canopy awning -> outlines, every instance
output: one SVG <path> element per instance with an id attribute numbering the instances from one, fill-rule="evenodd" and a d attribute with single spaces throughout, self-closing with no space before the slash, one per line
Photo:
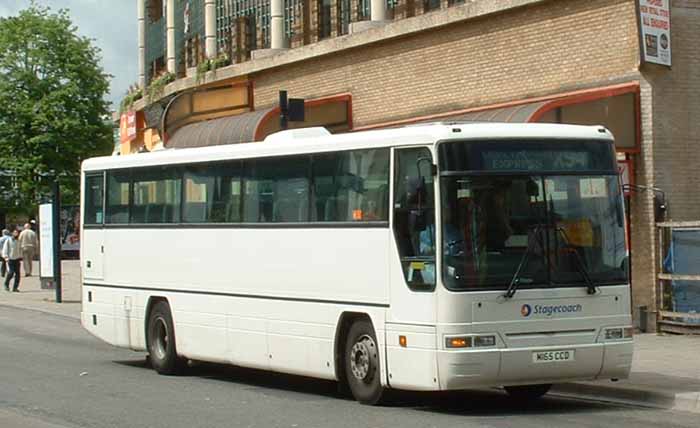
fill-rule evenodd
<path id="1" fill-rule="evenodd" d="M 440 121 L 463 121 L 486 122 L 501 122 L 524 123 L 533 121 L 533 117 L 544 108 L 552 101 L 540 101 L 535 102 L 503 107 L 494 107 L 440 117 Z M 436 119 L 427 119 L 421 122 L 433 121 Z"/>
<path id="2" fill-rule="evenodd" d="M 268 114 L 272 112 L 275 108 L 268 108 L 244 113 L 185 125 L 176 131 L 173 136 L 168 139 L 166 144 L 168 148 L 188 148 L 243 143 L 255 141 L 256 132 Z"/>

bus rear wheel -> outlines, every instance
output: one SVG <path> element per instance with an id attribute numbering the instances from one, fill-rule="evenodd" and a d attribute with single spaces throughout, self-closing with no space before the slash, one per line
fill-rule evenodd
<path id="1" fill-rule="evenodd" d="M 371 323 L 367 320 L 358 320 L 353 323 L 346 338 L 344 365 L 347 382 L 354 398 L 362 404 L 376 405 L 380 402 L 384 393 L 380 378 L 380 354 L 375 333 Z"/>
<path id="2" fill-rule="evenodd" d="M 537 384 L 535 385 L 531 385 L 509 386 L 504 387 L 509 396 L 516 400 L 521 401 L 530 401 L 538 399 L 545 395 L 550 389 L 552 385 L 550 384 Z"/>
<path id="3" fill-rule="evenodd" d="M 169 305 L 164 301 L 158 301 L 153 307 L 148 318 L 147 333 L 147 347 L 150 357 L 151 366 L 160 374 L 169 375 L 177 374 L 183 366 L 182 361 L 177 355 L 174 326 Z"/>

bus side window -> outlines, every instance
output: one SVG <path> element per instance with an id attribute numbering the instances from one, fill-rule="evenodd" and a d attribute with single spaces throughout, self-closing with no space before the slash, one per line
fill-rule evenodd
<path id="1" fill-rule="evenodd" d="M 385 149 L 368 149 L 334 153 L 326 153 L 314 155 L 313 161 L 312 206 L 311 221 L 329 222 L 388 221 L 388 211 L 386 206 L 388 202 L 389 160 L 389 151 Z"/>
<path id="2" fill-rule="evenodd" d="M 111 171 L 107 173 L 107 196 L 106 215 L 105 222 L 108 224 L 127 224 L 129 220 L 130 181 L 130 171 Z"/>
<path id="3" fill-rule="evenodd" d="M 435 238 L 434 191 L 432 171 L 432 156 L 428 148 L 417 148 L 396 150 L 395 168 L 394 221 L 394 232 L 405 278 L 409 287 L 417 289 L 433 288 L 435 281 Z"/>
<path id="4" fill-rule="evenodd" d="M 302 223 L 308 221 L 310 156 L 304 155 L 267 159 L 262 159 L 246 162 L 243 185 L 244 191 L 244 221 L 252 223 Z"/>
<path id="5" fill-rule="evenodd" d="M 93 225 L 103 224 L 103 174 L 95 175 L 86 176 L 85 181 L 85 211 L 83 224 Z"/>

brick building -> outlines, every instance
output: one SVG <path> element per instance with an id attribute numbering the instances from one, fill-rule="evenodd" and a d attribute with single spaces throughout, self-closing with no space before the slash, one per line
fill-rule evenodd
<path id="1" fill-rule="evenodd" d="M 670 0 L 672 67 L 644 62 L 639 7 L 650 0 L 327 0 L 138 0 L 140 27 L 140 84 L 148 95 L 129 106 L 134 127 L 122 137 L 121 154 L 162 147 L 187 147 L 258 140 L 279 128 L 277 102 L 279 89 L 306 100 L 306 123 L 291 126 L 322 125 L 337 133 L 431 120 L 532 121 L 606 125 L 616 136 L 620 165 L 630 186 L 628 196 L 634 307 L 647 306 L 652 328 L 661 297 L 655 280 L 660 256 L 655 222 L 660 201 L 665 196 L 667 220 L 700 220 L 700 174 L 693 173 L 700 154 L 691 148 L 700 137 L 700 0 Z"/>

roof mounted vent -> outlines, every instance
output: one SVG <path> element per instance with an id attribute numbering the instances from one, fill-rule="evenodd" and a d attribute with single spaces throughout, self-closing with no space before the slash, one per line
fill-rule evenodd
<path id="1" fill-rule="evenodd" d="M 322 127 L 312 127 L 306 128 L 293 129 L 281 131 L 271 134 L 264 139 L 264 142 L 272 142 L 296 140 L 303 139 L 324 137 L 325 136 L 330 136 L 331 134 L 328 130 Z"/>

